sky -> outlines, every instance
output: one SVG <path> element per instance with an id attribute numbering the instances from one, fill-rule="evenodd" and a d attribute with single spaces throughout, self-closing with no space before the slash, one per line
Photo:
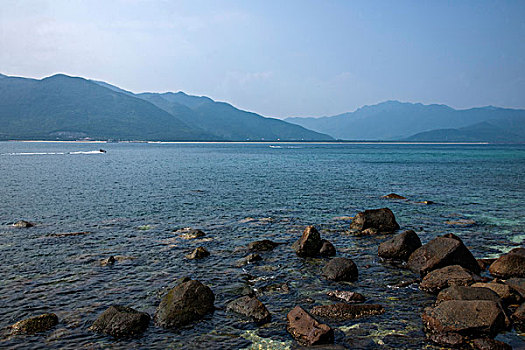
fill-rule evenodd
<path id="1" fill-rule="evenodd" d="M 237 107 L 271 117 L 335 115 L 387 100 L 446 104 L 458 109 L 490 105 L 525 109 L 525 1 L 372 1 L 300 0 L 200 1 L 108 0 L 70 1 L 50 0 L 44 1 L 0 0 L 0 74 L 38 78 L 60 73 L 105 81 L 134 92 L 150 91 L 154 92 L 179 91 L 229 102 Z"/>

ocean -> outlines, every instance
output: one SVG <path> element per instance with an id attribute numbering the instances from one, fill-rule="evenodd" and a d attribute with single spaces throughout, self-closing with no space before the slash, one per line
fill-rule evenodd
<path id="1" fill-rule="evenodd" d="M 383 304 L 385 314 L 340 323 L 334 322 L 336 344 L 365 349 L 439 348 L 425 341 L 420 314 L 424 307 L 432 305 L 435 298 L 419 290 L 415 284 L 399 288 L 393 285 L 418 277 L 408 270 L 379 261 L 376 247 L 389 237 L 384 235 L 358 237 L 348 232 L 349 218 L 361 210 L 388 207 L 393 211 L 402 230 L 415 229 L 424 244 L 436 236 L 452 232 L 461 238 L 477 258 L 492 258 L 525 243 L 525 145 L 452 144 L 258 143 L 100 143 L 0 142 L 0 328 L 4 328 L 23 318 L 47 312 L 57 313 L 60 323 L 54 330 L 42 335 L 1 337 L 0 348 L 26 349 L 49 348 L 82 349 L 181 349 L 285 349 L 297 344 L 286 331 L 286 313 L 297 304 L 306 308 L 331 302 L 325 292 L 337 289 L 361 292 L 369 302 Z M 188 276 L 209 286 L 214 291 L 216 311 L 190 326 L 170 332 L 151 324 L 141 338 L 117 340 L 87 330 L 97 316 L 112 304 L 122 304 L 153 315 L 162 295 L 182 276 Z M 307 225 L 316 225 L 322 237 L 334 243 L 339 256 L 352 258 L 359 268 L 359 279 L 352 283 L 327 282 L 320 273 L 326 259 L 299 259 L 290 247 Z M 260 299 L 272 314 L 272 322 L 260 327 L 224 310 L 226 303 L 236 297 L 245 286 L 259 291 Z M 236 261 L 248 254 L 243 248 L 250 242 L 263 239 L 286 243 L 261 254 L 264 261 L 236 268 Z M 207 236 L 193 240 L 184 239 L 172 231 L 185 227 L 201 228 Z M 512 330 L 496 337 L 516 347 L 525 347 L 525 339 Z M 187 260 L 184 256 L 198 246 L 203 246 L 212 254 L 203 260 Z M 23 218 L 37 225 L 27 229 L 12 228 L 12 223 Z M 112 255 L 121 257 L 113 266 L 101 266 L 100 261 Z M 388 200 L 381 197 L 394 191 L 408 200 Z M 289 292 L 279 288 L 285 282 Z"/>

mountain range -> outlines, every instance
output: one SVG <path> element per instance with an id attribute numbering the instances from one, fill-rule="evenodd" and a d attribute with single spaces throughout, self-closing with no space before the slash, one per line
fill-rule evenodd
<path id="1" fill-rule="evenodd" d="M 490 106 L 486 107 L 457 110 L 445 105 L 432 104 L 427 106 L 420 103 L 405 103 L 397 101 L 388 101 L 374 105 L 362 107 L 353 112 L 346 113 L 330 117 L 310 118 L 285 118 L 286 121 L 300 125 L 315 131 L 328 134 L 337 139 L 348 140 L 379 140 L 457 142 L 483 141 L 501 143 L 518 143 L 525 142 L 525 110 L 501 108 Z"/>
<path id="2" fill-rule="evenodd" d="M 0 140 L 22 139 L 57 140 L 85 139 L 112 140 L 196 141 L 200 140 L 215 141 L 259 141 L 263 140 L 310 141 L 324 141 L 333 140 L 330 136 L 312 131 L 298 125 L 240 110 L 229 104 L 215 101 L 206 97 L 189 96 L 183 93 L 152 93 L 134 94 L 109 84 L 61 74 L 57 74 L 40 80 L 0 75 Z"/>

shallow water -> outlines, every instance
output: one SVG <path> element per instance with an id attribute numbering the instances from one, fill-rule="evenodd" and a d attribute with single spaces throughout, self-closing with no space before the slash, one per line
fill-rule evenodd
<path id="1" fill-rule="evenodd" d="M 408 271 L 382 263 L 377 258 L 377 245 L 388 237 L 355 237 L 346 232 L 349 222 L 336 217 L 351 216 L 361 210 L 389 206 L 403 229 L 415 229 L 424 243 L 438 235 L 451 232 L 461 237 L 477 258 L 493 257 L 524 243 L 525 146 L 458 145 L 252 144 L 94 144 L 0 142 L 0 260 L 0 329 L 29 316 L 55 311 L 61 323 L 46 335 L 13 337 L 0 340 L 0 347 L 21 348 L 121 349 L 138 348 L 284 348 L 295 344 L 285 330 L 285 313 L 298 303 L 307 308 L 331 302 L 325 295 L 327 290 L 346 289 L 361 292 L 371 302 L 385 305 L 386 314 L 342 323 L 328 322 L 336 328 L 336 343 L 358 348 L 435 348 L 424 340 L 420 316 L 422 308 L 431 304 L 434 298 L 412 286 L 393 289 L 390 285 L 417 277 Z M 190 327 L 170 333 L 152 325 L 140 339 L 116 340 L 87 331 L 96 316 L 113 303 L 123 304 L 153 314 L 164 292 L 181 276 L 189 276 L 210 286 L 216 295 L 217 312 Z M 336 246 L 339 256 L 351 257 L 359 267 L 359 281 L 352 283 L 333 283 L 320 278 L 323 259 L 299 259 L 289 247 L 310 223 L 321 229 L 321 235 Z M 260 298 L 274 315 L 271 323 L 259 328 L 223 310 L 225 303 L 234 298 L 244 285 L 257 289 L 286 281 L 291 293 L 267 292 Z M 262 255 L 265 261 L 238 269 L 234 262 L 247 253 L 238 248 L 260 238 L 288 243 Z M 183 240 L 171 231 L 188 226 L 202 228 L 208 235 L 200 240 Z M 188 261 L 183 256 L 201 244 L 211 252 L 211 256 L 201 261 Z M 511 331 L 497 337 L 517 347 L 525 345 L 524 338 Z M 35 228 L 15 229 L 9 225 L 22 218 L 37 223 Z M 472 227 L 450 226 L 445 221 L 470 218 L 477 223 Z M 100 266 L 99 260 L 111 255 L 128 257 L 111 266 Z M 390 191 L 406 196 L 409 201 L 395 201 L 379 198 Z M 60 235 L 72 232 L 90 232 L 82 235 Z M 434 205 L 419 204 L 424 200 L 433 200 Z M 94 152 L 101 147 L 107 150 L 105 154 Z"/>

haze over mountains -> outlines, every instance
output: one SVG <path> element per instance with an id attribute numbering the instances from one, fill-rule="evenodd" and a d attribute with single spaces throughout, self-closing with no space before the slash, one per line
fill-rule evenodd
<path id="1" fill-rule="evenodd" d="M 217 141 L 306 140 L 333 140 L 330 136 L 308 130 L 300 126 L 277 119 L 268 118 L 240 110 L 226 103 L 216 102 L 206 97 L 195 97 L 180 93 L 153 94 L 149 93 L 136 95 L 106 83 L 58 74 L 41 80 L 4 76 L 0 76 L 0 139 L 7 140 L 12 139 L 65 140 L 88 138 L 99 140 L 135 140 L 180 141 L 203 140 Z"/>
<path id="2" fill-rule="evenodd" d="M 428 105 L 390 101 L 360 108 L 355 111 L 330 117 L 312 118 L 288 118 L 284 120 L 263 117 L 255 113 L 243 111 L 227 103 L 215 101 L 207 97 L 188 95 L 182 92 L 150 93 L 133 93 L 107 83 L 59 74 L 41 80 L 0 75 L 0 140 L 72 140 L 81 139 L 110 140 L 194 141 L 306 141 L 361 140 L 457 142 L 482 141 L 500 143 L 525 143 L 525 110 L 487 107 L 457 110 L 445 105 Z"/>

